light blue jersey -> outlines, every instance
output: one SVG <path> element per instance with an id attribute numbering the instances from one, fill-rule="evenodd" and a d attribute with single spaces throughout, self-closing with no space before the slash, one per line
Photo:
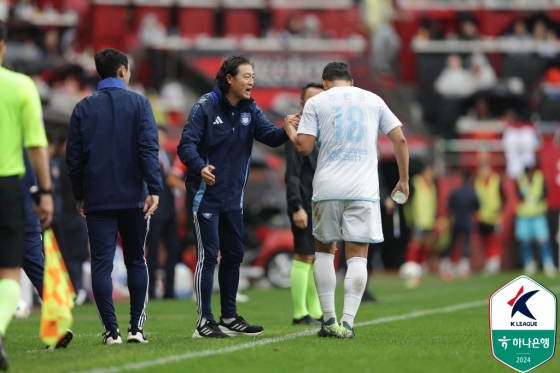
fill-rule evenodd
<path id="1" fill-rule="evenodd" d="M 306 103 L 298 129 L 298 134 L 305 134 L 315 136 L 319 147 L 317 166 L 313 182 L 313 201 L 332 200 L 354 200 L 379 201 L 379 194 L 377 144 L 378 131 L 388 134 L 393 129 L 402 125 L 380 97 L 368 91 L 353 86 L 333 87 L 311 98 Z"/>

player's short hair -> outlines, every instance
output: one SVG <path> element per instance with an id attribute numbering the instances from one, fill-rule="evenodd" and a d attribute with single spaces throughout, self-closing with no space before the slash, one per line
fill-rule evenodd
<path id="1" fill-rule="evenodd" d="M 99 75 L 103 79 L 109 78 L 111 77 L 115 78 L 117 76 L 117 72 L 120 67 L 123 66 L 128 69 L 129 62 L 127 56 L 122 52 L 118 50 L 112 48 L 108 48 L 97 52 L 94 58 L 96 69 Z"/>
<path id="2" fill-rule="evenodd" d="M 3 41 L 7 39 L 7 28 L 4 22 L 0 21 L 0 41 Z"/>
<path id="3" fill-rule="evenodd" d="M 322 79 L 327 81 L 342 80 L 348 81 L 352 80 L 352 76 L 351 76 L 348 65 L 342 62 L 331 62 L 326 65 L 323 71 L 322 75 Z"/>
<path id="4" fill-rule="evenodd" d="M 301 92 L 301 100 L 303 100 L 305 96 L 305 94 L 308 88 L 313 88 L 324 89 L 323 85 L 318 83 L 311 82 L 302 87 Z"/>
<path id="5" fill-rule="evenodd" d="M 249 59 L 249 58 L 243 55 L 235 55 L 237 56 L 232 56 L 226 59 L 223 63 L 215 78 L 215 84 L 219 87 L 221 91 L 225 94 L 229 92 L 230 85 L 227 80 L 227 75 L 234 77 L 239 73 L 239 65 L 250 64 L 254 69 L 254 65 Z"/>

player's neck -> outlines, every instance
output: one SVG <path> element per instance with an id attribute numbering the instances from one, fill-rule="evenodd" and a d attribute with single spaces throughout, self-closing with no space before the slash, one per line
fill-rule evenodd
<path id="1" fill-rule="evenodd" d="M 352 86 L 351 82 L 350 81 L 342 80 L 336 80 L 332 81 L 329 81 L 328 84 L 328 89 L 338 87 L 348 87 Z"/>

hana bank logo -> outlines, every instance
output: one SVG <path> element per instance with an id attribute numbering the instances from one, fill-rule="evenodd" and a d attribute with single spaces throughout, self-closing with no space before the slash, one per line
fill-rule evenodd
<path id="1" fill-rule="evenodd" d="M 515 297 L 506 303 L 512 307 L 511 318 L 512 318 L 518 313 L 519 313 L 535 321 L 534 322 L 518 321 L 511 321 L 511 326 L 537 326 L 537 321 L 529 309 L 527 305 L 527 301 L 536 294 L 540 290 L 534 290 L 523 294 L 524 289 L 522 285 Z"/>

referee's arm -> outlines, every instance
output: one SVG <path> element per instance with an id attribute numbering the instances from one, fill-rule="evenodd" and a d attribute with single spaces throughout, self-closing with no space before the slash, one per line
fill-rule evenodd
<path id="1" fill-rule="evenodd" d="M 36 213 L 41 222 L 43 227 L 49 226 L 52 220 L 53 210 L 52 187 L 48 160 L 47 147 L 48 144 L 42 118 L 42 112 L 39 94 L 34 82 L 30 78 L 25 80 L 26 88 L 21 90 L 24 94 L 20 96 L 21 108 L 22 127 L 24 140 L 24 147 L 27 149 L 30 161 L 37 177 L 40 194 L 39 204 L 35 208 Z"/>

